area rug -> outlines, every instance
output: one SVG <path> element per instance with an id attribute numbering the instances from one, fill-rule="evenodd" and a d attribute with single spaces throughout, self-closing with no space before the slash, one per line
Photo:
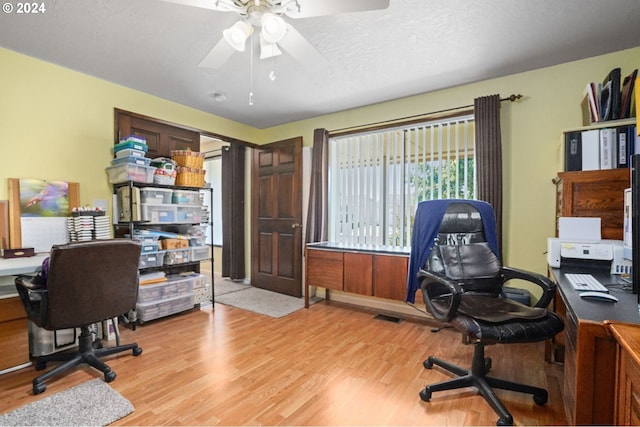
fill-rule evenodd
<path id="1" fill-rule="evenodd" d="M 222 295 L 247 289 L 251 288 L 251 285 L 240 282 L 236 282 L 231 280 L 227 278 L 223 278 L 219 276 L 214 276 L 214 295 L 216 298 Z"/>
<path id="2" fill-rule="evenodd" d="M 61 392 L 48 396 L 3 415 L 0 415 L 0 426 L 105 426 L 133 412 L 134 408 L 130 402 L 101 379 L 95 379 Z"/>
<path id="3" fill-rule="evenodd" d="M 304 298 L 298 298 L 253 287 L 225 294 L 216 298 L 216 302 L 219 303 L 232 306 L 257 313 L 276 318 L 284 317 L 304 307 Z M 310 303 L 316 302 L 314 297 Z"/>

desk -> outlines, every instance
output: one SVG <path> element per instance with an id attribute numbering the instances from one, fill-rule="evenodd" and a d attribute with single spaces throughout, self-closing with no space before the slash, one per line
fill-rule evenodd
<path id="1" fill-rule="evenodd" d="M 578 292 L 573 289 L 564 276 L 567 273 L 585 273 L 585 270 L 557 269 L 550 269 L 550 276 L 558 285 L 554 303 L 556 312 L 563 316 L 565 323 L 565 332 L 555 344 L 560 348 L 564 343 L 564 350 L 556 348 L 552 350 L 554 354 L 564 357 L 564 399 L 569 425 L 586 425 L 599 424 L 612 425 L 614 421 L 615 392 L 616 342 L 607 329 L 605 320 L 629 323 L 640 323 L 637 295 L 617 287 L 610 288 L 610 293 L 620 298 L 618 303 L 607 303 L 581 299 Z M 589 272 L 604 284 L 619 283 L 619 278 L 608 273 L 593 270 Z"/>
<path id="2" fill-rule="evenodd" d="M 28 331 L 26 314 L 12 282 L 7 283 L 0 295 L 0 348 L 5 349 L 12 348 L 11 353 L 4 351 L 0 360 L 0 374 L 14 369 L 29 362 Z M 39 270 L 43 261 L 49 254 L 45 253 L 31 257 L 4 259 L 0 258 L 0 277 L 5 277 L 33 273 Z"/>

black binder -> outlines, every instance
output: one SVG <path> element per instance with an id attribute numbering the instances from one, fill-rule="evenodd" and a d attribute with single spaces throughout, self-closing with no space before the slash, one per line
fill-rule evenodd
<path id="1" fill-rule="evenodd" d="M 605 78 L 603 82 L 603 88 L 610 81 L 611 83 L 609 91 L 610 103 L 610 111 L 606 120 L 616 120 L 620 118 L 620 111 L 621 103 L 620 99 L 621 73 L 621 68 L 613 68 L 610 72 Z"/>
<path id="2" fill-rule="evenodd" d="M 582 171 L 582 155 L 581 132 L 569 132 L 565 134 L 565 171 Z"/>

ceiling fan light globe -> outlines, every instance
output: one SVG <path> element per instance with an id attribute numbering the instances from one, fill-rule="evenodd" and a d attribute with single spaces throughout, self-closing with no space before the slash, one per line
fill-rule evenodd
<path id="1" fill-rule="evenodd" d="M 282 40 L 286 33 L 286 24 L 284 20 L 280 17 L 269 12 L 263 14 L 261 21 L 262 28 L 261 33 L 262 37 L 269 43 L 276 43 Z"/>
<path id="2" fill-rule="evenodd" d="M 238 51 L 244 51 L 245 47 L 246 41 L 253 32 L 253 28 L 250 24 L 245 21 L 238 21 L 227 29 L 223 30 L 223 37 L 231 47 Z"/>
<path id="3" fill-rule="evenodd" d="M 282 51 L 278 47 L 276 43 L 270 43 L 261 36 L 260 39 L 260 59 L 264 59 L 277 56 L 282 54 Z"/>

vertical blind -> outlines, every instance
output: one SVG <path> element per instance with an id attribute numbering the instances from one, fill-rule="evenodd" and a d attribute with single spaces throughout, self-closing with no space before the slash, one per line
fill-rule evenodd
<path id="1" fill-rule="evenodd" d="M 425 200 L 449 198 L 476 199 L 476 184 L 474 154 L 474 115 L 456 117 L 332 138 L 329 139 L 329 237 L 331 241 L 357 245 L 384 246 L 410 246 L 413 217 L 418 203 Z"/>

